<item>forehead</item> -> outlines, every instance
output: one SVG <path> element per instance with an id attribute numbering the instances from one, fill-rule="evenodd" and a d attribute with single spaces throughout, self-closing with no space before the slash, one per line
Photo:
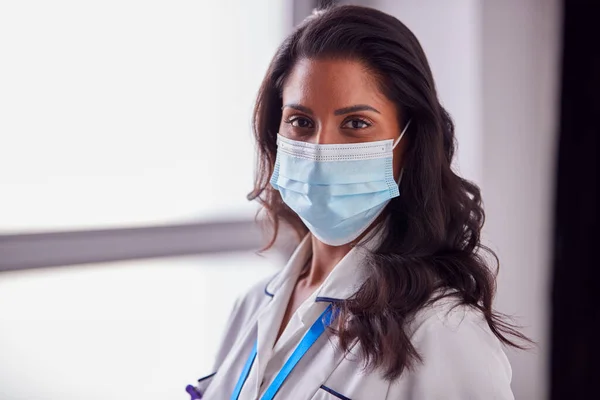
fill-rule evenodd
<path id="1" fill-rule="evenodd" d="M 358 61 L 338 59 L 308 59 L 304 58 L 296 62 L 285 82 L 283 88 L 283 103 L 297 103 L 313 108 L 345 107 L 356 104 L 384 105 L 381 103 L 389 102 L 381 92 L 378 85 L 378 81 L 375 75 L 367 69 L 365 65 Z"/>

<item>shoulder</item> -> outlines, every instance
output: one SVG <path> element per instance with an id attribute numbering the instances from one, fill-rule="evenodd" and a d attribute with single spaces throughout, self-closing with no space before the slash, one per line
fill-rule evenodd
<path id="1" fill-rule="evenodd" d="M 260 310 L 265 305 L 271 301 L 273 294 L 269 291 L 268 286 L 281 272 L 280 270 L 256 282 L 247 290 L 243 294 L 237 298 L 232 313 L 232 318 L 238 320 L 248 320 Z"/>
<path id="2" fill-rule="evenodd" d="M 227 355 L 233 345 L 239 338 L 241 333 L 245 331 L 246 327 L 254 321 L 259 311 L 267 304 L 271 301 L 272 295 L 266 289 L 269 282 L 279 274 L 279 271 L 255 283 L 243 294 L 235 299 L 233 308 L 229 315 L 215 360 L 214 365 L 214 370 L 217 370 Z"/>
<path id="3" fill-rule="evenodd" d="M 410 391 L 414 398 L 437 398 L 454 399 L 477 398 L 502 399 L 513 399 L 510 383 L 512 376 L 512 370 L 501 343 L 491 330 L 480 310 L 467 305 L 462 305 L 457 297 L 451 295 L 433 302 L 418 312 L 410 324 L 408 332 L 411 336 L 411 341 L 422 359 L 397 385 L 392 383 L 390 393 L 397 391 Z"/>
<path id="4" fill-rule="evenodd" d="M 468 357 L 478 352 L 495 353 L 504 355 L 502 344 L 498 338 L 494 335 L 481 311 L 473 306 L 462 304 L 456 296 L 452 295 L 434 301 L 418 313 L 413 323 L 412 338 L 413 344 L 422 348 L 425 352 L 433 350 L 426 346 L 435 338 L 435 342 L 439 344 L 443 342 L 457 346 L 464 346 L 468 348 L 468 352 L 461 353 L 462 358 Z M 508 377 L 511 377 L 510 365 L 506 363 Z"/>
<path id="5" fill-rule="evenodd" d="M 413 340 L 433 330 L 448 333 L 455 333 L 461 330 L 468 330 L 476 326 L 484 330 L 489 327 L 481 311 L 469 305 L 461 304 L 461 300 L 454 290 L 440 290 L 432 295 L 432 300 L 415 313 L 409 324 L 408 331 L 409 335 L 413 337 Z M 445 297 L 438 297 L 443 294 Z"/>

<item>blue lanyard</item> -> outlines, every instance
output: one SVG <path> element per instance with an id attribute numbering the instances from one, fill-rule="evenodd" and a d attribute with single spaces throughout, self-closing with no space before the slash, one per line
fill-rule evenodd
<path id="1" fill-rule="evenodd" d="M 332 305 L 330 304 L 311 327 L 277 375 L 260 400 L 272 400 L 287 378 L 296 365 L 305 354 L 321 335 L 324 331 L 326 327 L 330 325 L 332 321 Z M 231 397 L 231 400 L 238 400 L 242 388 L 248 376 L 257 354 L 257 341 L 255 343 L 249 357 L 244 367 Z"/>

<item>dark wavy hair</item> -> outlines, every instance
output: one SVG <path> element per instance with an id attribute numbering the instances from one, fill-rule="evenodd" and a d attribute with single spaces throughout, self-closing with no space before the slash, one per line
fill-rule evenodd
<path id="1" fill-rule="evenodd" d="M 280 46 L 271 62 L 260 89 L 254 111 L 253 124 L 258 154 L 258 164 L 254 190 L 248 195 L 249 199 L 258 199 L 273 230 L 273 237 L 265 249 L 274 245 L 281 222 L 290 224 L 301 237 L 307 233 L 307 228 L 269 184 L 276 157 L 276 136 L 282 115 L 282 90 L 288 75 L 299 58 L 360 60 L 377 77 L 381 92 L 397 105 L 399 112 L 398 118 L 412 123 L 406 133 L 408 143 L 403 164 L 404 174 L 400 190 L 401 196 L 392 199 L 383 212 L 387 222 L 382 241 L 365 262 L 369 272 L 367 280 L 353 297 L 336 305 L 343 323 L 334 331 L 343 350 L 349 349 L 356 341 L 360 341 L 365 368 L 383 368 L 385 377 L 391 380 L 399 376 L 416 361 L 422 361 L 405 330 L 408 320 L 422 307 L 448 294 L 434 295 L 438 289 L 451 288 L 460 301 L 481 311 L 491 330 L 504 344 L 524 349 L 522 342 L 531 343 L 506 316 L 493 310 L 492 305 L 499 262 L 494 252 L 480 243 L 480 233 L 485 219 L 479 187 L 457 175 L 450 169 L 455 149 L 454 125 L 450 117 L 438 100 L 434 82 L 425 54 L 413 33 L 396 18 L 374 9 L 355 6 L 333 6 L 315 13 L 304 21 Z M 493 271 L 481 251 L 488 254 L 496 267 Z"/>

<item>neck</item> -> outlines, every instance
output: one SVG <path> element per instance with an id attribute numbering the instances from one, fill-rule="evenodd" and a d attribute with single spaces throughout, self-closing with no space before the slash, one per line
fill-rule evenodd
<path id="1" fill-rule="evenodd" d="M 332 246 L 324 243 L 319 240 L 313 235 L 311 235 L 312 247 L 312 257 L 310 267 L 306 277 L 302 279 L 302 286 L 311 288 L 312 287 L 319 287 L 339 262 L 355 245 L 381 221 L 381 214 L 369 227 L 369 228 L 356 239 L 349 243 L 339 246 Z"/>
<path id="2" fill-rule="evenodd" d="M 313 235 L 311 236 L 312 246 L 312 258 L 309 270 L 303 283 L 307 287 L 318 287 L 327 277 L 339 262 L 352 248 L 351 244 L 347 244 L 339 246 L 331 246 L 322 242 Z"/>

